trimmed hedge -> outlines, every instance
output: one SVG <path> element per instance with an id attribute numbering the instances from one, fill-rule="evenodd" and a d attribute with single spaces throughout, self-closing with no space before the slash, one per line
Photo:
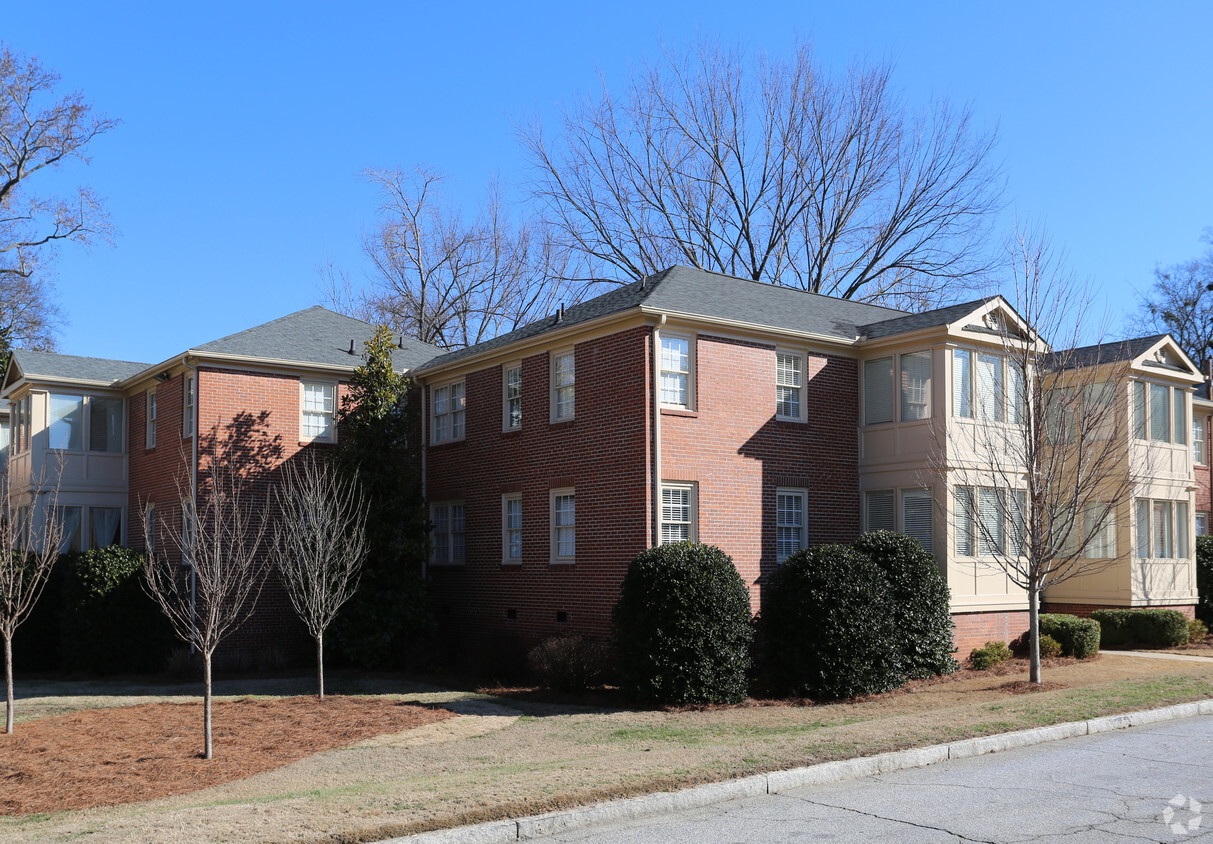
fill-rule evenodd
<path id="1" fill-rule="evenodd" d="M 824 699 L 881 693 L 900 686 L 905 680 L 900 653 L 901 640 L 891 602 L 891 591 L 883 570 L 872 559 L 848 546 L 824 545 L 796 552 L 773 575 L 765 598 L 762 619 L 770 646 L 774 682 L 786 693 Z"/>
<path id="2" fill-rule="evenodd" d="M 908 679 L 918 679 L 954 672 L 958 666 L 952 654 L 954 624 L 949 611 L 950 593 L 933 555 L 924 550 L 918 541 L 904 534 L 888 531 L 873 531 L 860 536 L 852 545 L 856 550 L 872 559 L 884 574 L 889 586 L 889 594 L 903 672 Z"/>
<path id="3" fill-rule="evenodd" d="M 1101 625 L 1096 621 L 1066 614 L 1039 614 L 1039 632 L 1041 636 L 1051 636 L 1061 647 L 1061 655 L 1072 656 L 1081 659 L 1089 658 L 1098 653 L 1101 642 Z"/>
<path id="4" fill-rule="evenodd" d="M 1213 625 L 1213 535 L 1205 535 L 1196 537 L 1196 581 L 1198 596 L 1198 601 L 1196 611 L 1197 618 L 1203 621 L 1208 625 Z"/>
<path id="5" fill-rule="evenodd" d="M 1101 609 L 1092 613 L 1091 618 L 1100 624 L 1104 644 L 1109 647 L 1132 646 L 1165 648 L 1189 643 L 1188 619 L 1176 609 L 1137 609 Z"/>
<path id="6" fill-rule="evenodd" d="M 613 614 L 623 691 L 640 702 L 663 705 L 741 702 L 747 695 L 752 635 L 749 593 L 731 558 L 715 546 L 684 542 L 658 546 L 642 552 L 630 563 Z"/>
<path id="7" fill-rule="evenodd" d="M 163 668 L 174 640 L 167 619 L 142 587 L 143 558 L 139 552 L 119 546 L 112 546 L 64 556 L 60 563 L 66 570 L 63 586 L 63 608 L 60 627 L 63 665 L 66 669 L 106 674 L 125 672 L 153 672 Z"/>

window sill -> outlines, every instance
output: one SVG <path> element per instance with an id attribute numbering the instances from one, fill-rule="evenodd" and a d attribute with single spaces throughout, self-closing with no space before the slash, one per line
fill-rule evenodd
<path id="1" fill-rule="evenodd" d="M 502 428 L 502 434 L 519 434 L 522 430 L 521 426 L 517 427 L 511 428 Z"/>
<path id="2" fill-rule="evenodd" d="M 466 438 L 462 437 L 458 439 L 448 440 L 437 443 L 433 443 L 429 444 L 428 448 L 440 448 L 460 444 L 465 442 Z"/>
<path id="3" fill-rule="evenodd" d="M 334 440 L 328 439 L 311 439 L 309 440 L 303 439 L 298 440 L 298 445 L 302 447 L 314 445 L 333 446 L 336 444 Z"/>
<path id="4" fill-rule="evenodd" d="M 522 559 L 503 559 L 501 562 L 501 566 L 511 568 L 516 568 L 521 567 L 522 563 Z"/>
<path id="5" fill-rule="evenodd" d="M 692 410 L 684 408 L 663 406 L 661 409 L 661 415 L 666 416 L 689 418 L 698 418 L 699 415 L 697 410 Z"/>
<path id="6" fill-rule="evenodd" d="M 804 419 L 792 417 L 781 416 L 777 414 L 775 417 L 775 422 L 795 424 L 807 424 L 807 419 Z"/>
<path id="7" fill-rule="evenodd" d="M 569 418 L 555 419 L 553 418 L 549 420 L 549 425 L 553 426 L 557 425 L 561 425 L 571 423 L 575 421 L 575 417 L 567 417 Z"/>

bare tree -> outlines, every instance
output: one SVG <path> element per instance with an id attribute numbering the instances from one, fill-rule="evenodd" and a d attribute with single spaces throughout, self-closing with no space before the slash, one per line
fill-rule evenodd
<path id="1" fill-rule="evenodd" d="M 368 170 L 366 176 L 379 188 L 382 200 L 377 225 L 364 236 L 363 249 L 373 268 L 369 290 L 356 292 L 346 276 L 332 266 L 322 269 L 328 299 L 340 310 L 443 348 L 461 348 L 501 334 L 555 310 L 561 301 L 573 301 L 585 294 L 584 280 L 570 281 L 571 254 L 560 246 L 546 227 L 533 223 L 516 224 L 509 218 L 497 186 L 491 187 L 486 205 L 471 221 L 449 208 L 442 197 L 443 176 L 420 168 L 411 172 L 396 170 Z"/>
<path id="2" fill-rule="evenodd" d="M 8 474 L 0 474 L 0 565 L 0 635 L 4 640 L 6 691 L 6 709 L 5 732 L 11 734 L 14 729 L 14 695 L 12 641 L 17 628 L 26 620 L 41 596 L 53 567 L 61 551 L 64 523 L 58 504 L 58 482 L 31 484 L 29 497 L 10 495 Z"/>
<path id="3" fill-rule="evenodd" d="M 983 281 L 988 265 L 982 243 L 1001 190 L 993 158 L 994 134 L 975 127 L 971 111 L 939 102 L 918 114 L 908 110 L 892 87 L 889 65 L 855 65 L 845 76 L 828 76 L 814 60 L 809 44 L 799 43 L 790 60 L 748 59 L 739 52 L 701 41 L 691 53 L 665 52 L 660 62 L 634 73 L 622 95 L 606 89 L 565 112 L 558 141 L 550 142 L 537 124 L 522 136 L 539 174 L 533 191 L 564 240 L 592 264 L 636 280 L 677 263 L 850 299 L 922 308 Z"/>
<path id="4" fill-rule="evenodd" d="M 965 555 L 989 559 L 1029 597 L 1030 681 L 1040 683 L 1039 610 L 1044 590 L 1079 576 L 1094 574 L 1117 563 L 1115 524 L 1126 524 L 1136 475 L 1129 457 L 1128 399 L 1130 350 L 1120 343 L 1080 346 L 1084 317 L 1092 311 L 1092 297 L 1067 273 L 1042 232 L 1019 229 L 1008 243 L 1015 304 L 1024 324 L 996 318 L 990 326 L 1001 337 L 1001 355 L 969 357 L 952 375 L 963 380 L 960 368 L 967 369 L 977 388 L 971 393 L 973 425 L 949 419 L 945 459 L 940 466 L 954 495 L 954 530 Z M 1006 364 L 1005 382 L 1001 374 L 1002 358 Z M 1044 338 L 1059 345 L 1050 350 Z"/>
<path id="5" fill-rule="evenodd" d="M 1167 267 L 1156 267 L 1153 288 L 1142 300 L 1142 310 L 1147 323 L 1158 333 L 1170 333 L 1193 361 L 1200 363 L 1213 353 L 1213 292 L 1209 291 L 1213 283 L 1213 229 L 1206 229 L 1201 240 L 1212 245 L 1202 256 Z"/>
<path id="6" fill-rule="evenodd" d="M 204 681 L 204 757 L 212 759 L 212 659 L 217 646 L 252 614 L 265 578 L 260 556 L 268 522 L 266 507 L 250 493 L 250 482 L 240 476 L 230 462 L 214 456 L 199 473 L 196 501 L 187 479 L 178 482 L 181 522 L 175 522 L 147 508 L 142 511 L 146 554 L 144 570 L 146 589 L 168 618 L 177 636 L 202 654 Z"/>
<path id="7" fill-rule="evenodd" d="M 60 76 L 42 67 L 36 58 L 23 56 L 0 43 L 0 341 L 38 347 L 53 344 L 53 333 L 62 317 L 51 296 L 52 290 L 43 272 L 54 246 L 67 240 L 87 245 L 97 238 L 108 241 L 114 230 L 98 196 L 88 187 L 79 187 L 71 197 L 48 197 L 29 194 L 27 181 L 38 172 L 74 159 L 87 162 L 86 148 L 96 137 L 114 128 L 119 122 L 96 114 L 78 91 L 57 98 L 54 93 Z"/>
<path id="8" fill-rule="evenodd" d="M 318 692 L 319 700 L 324 700 L 324 634 L 339 610 L 356 591 L 368 549 L 366 531 L 367 505 L 355 482 L 322 458 L 302 453 L 299 458 L 284 465 L 282 482 L 274 488 L 278 517 L 273 534 L 272 559 L 285 584 L 293 606 L 316 643 Z"/>

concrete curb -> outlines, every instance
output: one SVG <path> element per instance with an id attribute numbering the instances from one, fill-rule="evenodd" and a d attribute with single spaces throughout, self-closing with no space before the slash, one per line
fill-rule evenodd
<path id="1" fill-rule="evenodd" d="M 636 819 L 753 796 L 776 793 L 805 786 L 829 784 L 871 776 L 877 774 L 926 766 L 953 759 L 959 759 L 1070 738 L 1202 715 L 1213 715 L 1213 699 L 1080 721 L 846 760 L 837 761 L 710 784 L 675 792 L 665 792 L 598 804 L 593 806 L 504 821 L 498 821 L 392 839 L 381 844 L 498 844 L 528 839 L 600 824 Z"/>

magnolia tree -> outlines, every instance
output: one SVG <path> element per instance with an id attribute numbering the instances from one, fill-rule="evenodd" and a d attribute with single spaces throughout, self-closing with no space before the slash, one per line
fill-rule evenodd
<path id="1" fill-rule="evenodd" d="M 986 351 L 953 351 L 954 412 L 947 426 L 946 458 L 938 468 L 949 479 L 956 553 L 989 561 L 1028 596 L 1030 629 L 1030 680 L 1040 683 L 1039 610 L 1044 590 L 1076 577 L 1094 574 L 1116 563 L 1116 524 L 1126 524 L 1138 461 L 1129 460 L 1128 404 L 1130 348 L 1121 343 L 1080 346 L 1083 316 L 1091 311 L 1091 297 L 1064 271 L 1041 234 L 1019 231 L 1010 244 L 1014 296 L 1021 322 L 1008 315 L 988 320 L 1002 349 Z M 1049 349 L 1045 337 L 1057 345 Z"/>
<path id="2" fill-rule="evenodd" d="M 273 490 L 279 514 L 273 532 L 272 557 L 286 587 L 293 606 L 316 643 L 318 694 L 320 700 L 324 700 L 324 634 L 339 610 L 356 591 L 369 546 L 366 533 L 367 505 L 355 481 L 321 458 L 303 453 L 297 460 L 285 464 L 281 481 Z"/>

